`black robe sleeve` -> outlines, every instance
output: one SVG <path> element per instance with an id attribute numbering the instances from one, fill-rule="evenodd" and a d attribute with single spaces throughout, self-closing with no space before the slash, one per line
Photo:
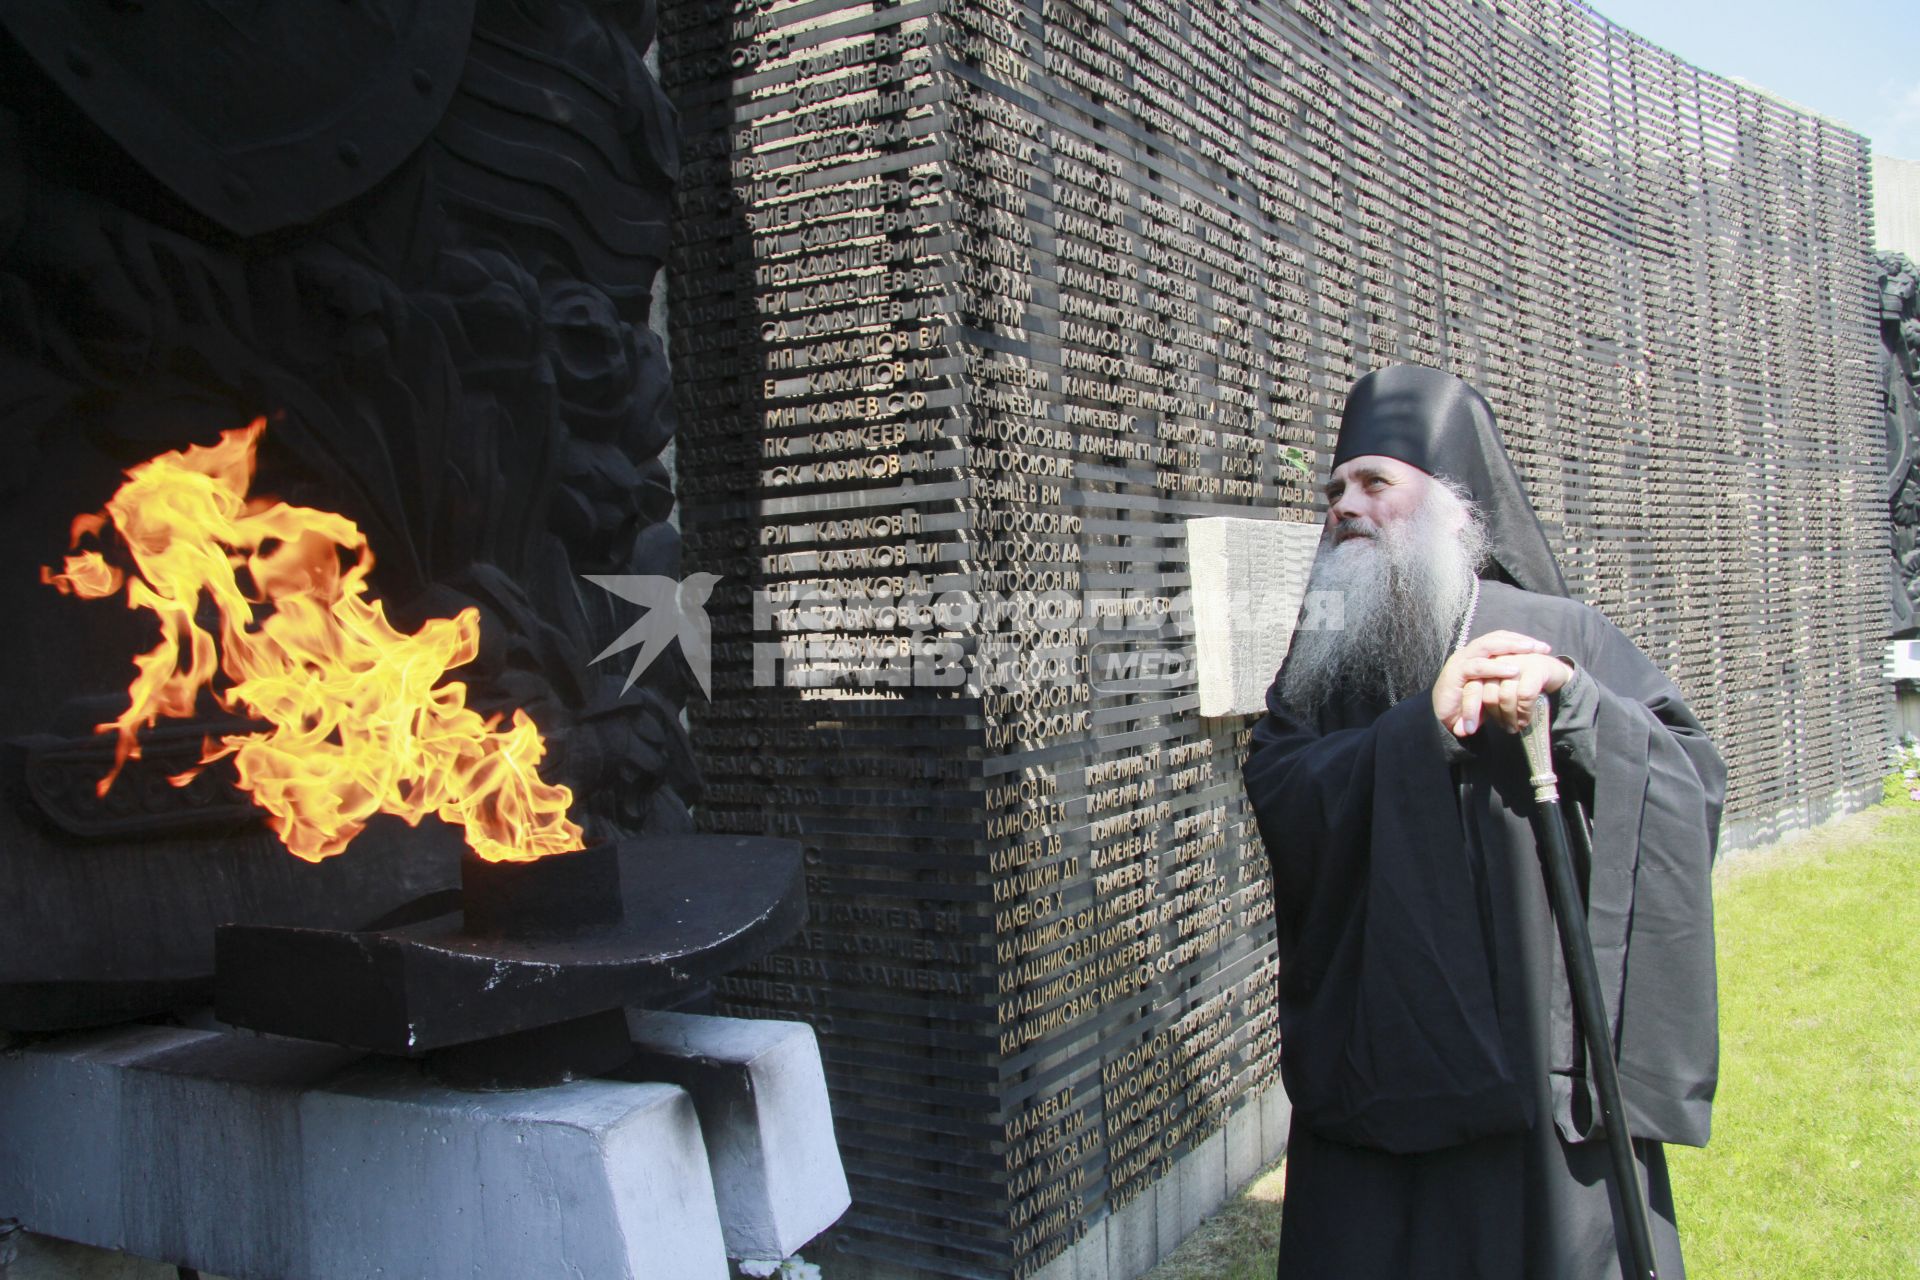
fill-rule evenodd
<path id="1" fill-rule="evenodd" d="M 1594 610 L 1562 604 L 1531 624 L 1561 651 L 1575 654 L 1594 684 L 1590 753 L 1570 752 L 1574 788 L 1591 795 L 1593 859 L 1588 874 L 1588 924 L 1614 1033 L 1630 1129 L 1636 1136 L 1697 1146 L 1706 1143 L 1718 1062 L 1711 875 L 1724 796 L 1725 765 L 1676 688 L 1628 639 Z M 1594 1105 L 1568 999 L 1554 1000 L 1555 1119 L 1569 1141 L 1597 1136 Z M 1565 972 L 1555 968 L 1555 995 L 1565 990 Z M 1495 614 L 1487 625 L 1512 626 Z"/>
<path id="2" fill-rule="evenodd" d="M 1443 730 L 1423 690 L 1363 725 L 1322 732 L 1281 706 L 1276 688 L 1269 693 L 1269 713 L 1256 728 L 1244 776 L 1272 866 L 1281 967 L 1279 999 L 1283 1078 L 1297 1118 L 1332 1140 L 1398 1152 L 1433 1150 L 1531 1123 L 1530 1099 L 1504 1043 L 1474 875 L 1469 864 Z"/>

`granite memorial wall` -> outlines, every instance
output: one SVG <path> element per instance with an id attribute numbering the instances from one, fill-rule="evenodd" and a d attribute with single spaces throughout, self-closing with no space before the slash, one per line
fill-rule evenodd
<path id="1" fill-rule="evenodd" d="M 906 4 L 674 0 L 662 7 L 663 75 L 687 133 L 670 292 L 687 568 L 712 573 L 713 699 L 692 712 L 709 829 L 797 834 L 809 847 L 811 924 L 800 943 L 721 987 L 728 1011 L 805 1017 L 821 1031 L 855 1203 L 840 1245 L 875 1262 L 955 1276 L 1027 1276 L 1135 1202 L 1186 1155 L 1251 1130 L 1276 1070 L 1272 925 L 1264 857 L 1237 775 L 1252 720 L 1197 715 L 1183 520 L 1222 513 L 1310 520 L 1345 388 L 1369 368 L 1404 359 L 1454 369 L 1489 395 L 1572 582 L 1675 674 L 1732 762 L 1732 821 L 1801 821 L 1880 775 L 1887 710 L 1876 676 L 1887 559 L 1866 142 L 1850 132 L 1703 73 L 1571 3 L 942 0 Z"/>

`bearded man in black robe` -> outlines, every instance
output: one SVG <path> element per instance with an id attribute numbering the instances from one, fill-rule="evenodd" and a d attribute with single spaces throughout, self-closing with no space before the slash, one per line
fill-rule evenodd
<path id="1" fill-rule="evenodd" d="M 1662 1143 L 1705 1144 L 1717 1064 L 1710 873 L 1724 791 L 1724 765 L 1672 683 L 1602 615 L 1572 600 L 1482 397 L 1464 381 L 1430 369 L 1399 365 L 1363 377 L 1349 394 L 1328 491 L 1327 527 L 1308 591 L 1344 603 L 1342 626 L 1298 632 L 1254 734 L 1244 776 L 1271 862 L 1279 934 L 1283 1079 L 1294 1106 L 1279 1264 L 1282 1280 L 1598 1280 L 1631 1272 L 1581 1041 L 1529 821 L 1532 795 L 1519 738 L 1538 693 L 1549 695 L 1556 760 L 1577 854 L 1635 1154 L 1650 1195 L 1659 1276 L 1683 1276 Z"/>

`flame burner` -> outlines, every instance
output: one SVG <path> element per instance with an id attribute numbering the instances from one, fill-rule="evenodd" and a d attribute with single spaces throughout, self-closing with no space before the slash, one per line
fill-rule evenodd
<path id="1" fill-rule="evenodd" d="M 531 1087 L 608 1072 L 630 1056 L 624 1008 L 670 1004 L 699 992 L 708 980 L 757 958 L 793 934 L 805 913 L 801 855 L 796 842 L 766 838 L 693 835 L 609 842 L 527 863 L 487 863 L 468 855 L 459 894 L 437 894 L 418 904 L 409 919 L 364 932 L 233 924 L 216 931 L 214 1008 L 221 1019 L 238 1026 L 423 1060 L 448 1083 L 475 1088 Z"/>
<path id="2" fill-rule="evenodd" d="M 474 936 L 529 941 L 565 938 L 617 927 L 624 914 L 617 847 L 605 841 L 574 852 L 549 856 L 528 862 L 490 862 L 469 851 L 461 863 L 461 898 L 465 930 Z"/>

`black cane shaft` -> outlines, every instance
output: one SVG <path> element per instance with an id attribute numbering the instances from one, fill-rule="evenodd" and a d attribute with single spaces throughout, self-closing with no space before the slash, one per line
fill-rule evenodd
<path id="1" fill-rule="evenodd" d="M 1625 1116 L 1609 1026 L 1581 896 L 1575 881 L 1561 811 L 1557 801 L 1536 802 L 1533 815 L 1552 911 L 1557 920 L 1576 1014 L 1586 1043 L 1618 1194 L 1624 1217 L 1637 1280 L 1657 1280 L 1647 1209 Z"/>

